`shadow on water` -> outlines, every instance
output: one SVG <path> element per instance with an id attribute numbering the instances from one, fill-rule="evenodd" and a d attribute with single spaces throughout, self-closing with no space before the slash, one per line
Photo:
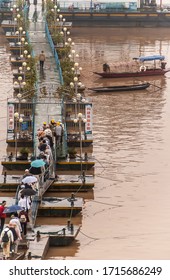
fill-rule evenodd
<path id="1" fill-rule="evenodd" d="M 58 248 L 54 247 L 50 247 L 47 254 L 45 259 L 66 259 L 68 257 L 74 257 L 79 250 L 80 244 L 76 239 L 72 244 L 71 246 L 57 247 Z"/>

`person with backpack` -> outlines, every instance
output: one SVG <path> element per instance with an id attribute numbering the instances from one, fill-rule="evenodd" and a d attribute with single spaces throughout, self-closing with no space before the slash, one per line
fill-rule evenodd
<path id="1" fill-rule="evenodd" d="M 9 222 L 9 228 L 12 232 L 13 234 L 14 242 L 10 244 L 10 251 L 12 254 L 16 253 L 17 255 L 18 249 L 18 245 L 20 238 L 19 240 L 20 233 L 16 224 Z"/>
<path id="2" fill-rule="evenodd" d="M 14 240 L 15 241 L 11 244 L 10 249 L 11 253 L 15 253 L 16 254 L 18 253 L 18 249 L 19 241 L 22 240 L 21 232 L 20 231 L 17 224 L 15 222 L 11 222 L 10 220 L 9 225 L 9 227 L 13 234 Z"/>
<path id="3" fill-rule="evenodd" d="M 1 246 L 3 250 L 3 259 L 8 260 L 6 259 L 10 259 L 10 248 L 11 244 L 15 241 L 14 240 L 13 234 L 9 227 L 8 225 L 7 227 L 5 227 L 1 233 L 0 239 L 1 241 Z"/>

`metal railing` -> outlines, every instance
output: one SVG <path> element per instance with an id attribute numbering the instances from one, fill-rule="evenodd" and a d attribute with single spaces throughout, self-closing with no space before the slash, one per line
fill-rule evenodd
<path id="1" fill-rule="evenodd" d="M 60 65 L 60 61 L 58 57 L 57 51 L 56 50 L 51 36 L 49 30 L 47 22 L 45 22 L 45 30 L 48 41 L 54 56 L 57 68 L 59 72 L 60 83 L 63 85 L 63 81 L 62 70 Z"/>

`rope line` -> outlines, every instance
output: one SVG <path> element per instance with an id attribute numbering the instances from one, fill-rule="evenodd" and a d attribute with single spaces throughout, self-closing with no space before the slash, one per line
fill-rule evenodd
<path id="1" fill-rule="evenodd" d="M 94 238 L 90 236 L 88 236 L 88 235 L 84 233 L 80 230 L 80 233 L 86 237 L 93 240 L 100 240 L 100 238 Z"/>
<path id="2" fill-rule="evenodd" d="M 111 204 L 98 201 L 92 200 L 90 201 L 93 202 L 100 204 L 111 206 L 117 207 L 121 207 L 121 205 Z"/>

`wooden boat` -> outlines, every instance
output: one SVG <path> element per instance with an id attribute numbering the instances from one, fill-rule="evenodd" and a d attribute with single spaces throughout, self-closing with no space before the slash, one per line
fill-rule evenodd
<path id="1" fill-rule="evenodd" d="M 106 92 L 112 92 L 125 91 L 142 90 L 148 88 L 150 85 L 150 83 L 144 83 L 140 84 L 136 84 L 126 85 L 112 86 L 104 87 L 88 88 L 88 89 L 93 91 L 101 93 Z"/>
<path id="2" fill-rule="evenodd" d="M 93 73 L 98 75 L 104 78 L 123 78 L 134 77 L 151 76 L 156 76 L 165 75 L 168 71 L 169 73 L 170 69 L 165 70 L 161 69 L 157 69 L 159 68 L 155 69 L 146 69 L 146 71 L 129 72 L 123 72 L 119 73 L 113 72 L 93 72 Z"/>
<path id="3" fill-rule="evenodd" d="M 110 71 L 110 67 L 107 63 L 103 64 L 103 72 L 92 72 L 104 78 L 119 78 L 134 77 L 153 76 L 165 75 L 166 73 L 170 71 L 170 67 L 169 69 L 165 69 L 166 65 L 166 62 L 164 61 L 165 57 L 160 55 L 156 55 L 152 56 L 148 56 L 144 57 L 144 56 L 132 59 L 137 60 L 142 63 L 138 71 L 132 71 L 116 72 Z M 145 66 L 143 63 L 147 61 L 154 61 L 154 67 Z M 159 67 L 156 66 L 156 60 L 158 60 L 161 62 L 161 66 Z"/>

